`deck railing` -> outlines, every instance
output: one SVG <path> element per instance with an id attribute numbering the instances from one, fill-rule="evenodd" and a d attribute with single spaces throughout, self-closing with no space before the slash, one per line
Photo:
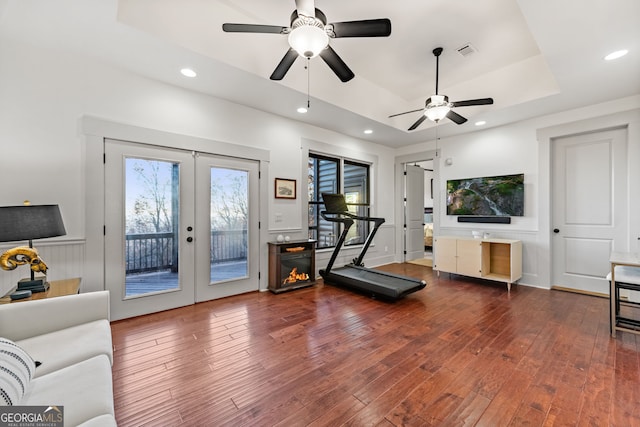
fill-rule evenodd
<path id="1" fill-rule="evenodd" d="M 142 233 L 126 235 L 125 250 L 126 274 L 169 270 L 177 271 L 177 248 L 174 234 L 170 232 L 162 233 Z M 247 230 L 234 230 L 232 231 L 212 231 L 210 242 L 210 262 L 214 264 L 231 261 L 247 259 Z"/>

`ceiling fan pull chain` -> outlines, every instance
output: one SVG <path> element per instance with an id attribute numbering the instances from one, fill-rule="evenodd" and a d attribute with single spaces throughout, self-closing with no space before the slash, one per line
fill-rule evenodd
<path id="1" fill-rule="evenodd" d="M 307 71 L 307 109 L 311 108 L 310 107 L 310 58 L 307 58 L 307 67 L 306 65 Z"/>

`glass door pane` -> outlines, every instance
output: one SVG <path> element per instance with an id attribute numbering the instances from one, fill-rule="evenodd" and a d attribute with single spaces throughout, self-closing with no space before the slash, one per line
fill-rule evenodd
<path id="1" fill-rule="evenodd" d="M 248 277 L 247 262 L 247 232 L 249 199 L 248 198 L 248 172 L 244 170 L 238 170 L 220 167 L 210 167 L 210 186 L 211 190 L 210 203 L 210 277 L 211 283 L 221 282 Z"/>
<path id="2" fill-rule="evenodd" d="M 142 158 L 128 157 L 125 161 L 125 259 L 126 264 L 125 285 L 125 298 L 137 297 L 146 294 L 171 291 L 179 288 L 178 272 L 179 266 L 178 235 L 179 213 L 179 163 L 159 160 L 151 160 Z"/>

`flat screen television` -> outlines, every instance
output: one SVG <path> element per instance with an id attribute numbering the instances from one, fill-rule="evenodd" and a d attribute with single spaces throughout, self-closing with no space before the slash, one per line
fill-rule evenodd
<path id="1" fill-rule="evenodd" d="M 524 174 L 486 177 L 447 180 L 447 215 L 476 216 L 524 216 Z"/>

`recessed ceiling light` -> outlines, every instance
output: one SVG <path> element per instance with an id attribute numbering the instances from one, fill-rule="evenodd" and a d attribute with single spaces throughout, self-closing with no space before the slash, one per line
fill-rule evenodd
<path id="1" fill-rule="evenodd" d="M 197 73 L 192 69 L 188 68 L 185 68 L 181 69 L 181 74 L 187 77 L 191 77 L 192 78 L 197 76 Z"/>
<path id="2" fill-rule="evenodd" d="M 366 129 L 365 131 L 364 129 L 364 134 L 372 134 L 373 132 L 374 131 L 370 129 Z"/>
<path id="3" fill-rule="evenodd" d="M 626 55 L 628 52 L 628 50 L 624 49 L 623 50 L 619 50 L 611 53 L 606 56 L 605 57 L 604 59 L 608 61 L 611 60 L 617 59 L 621 57 Z"/>
<path id="4" fill-rule="evenodd" d="M 486 121 L 482 120 L 480 121 L 478 121 L 474 124 L 477 126 L 482 126 L 486 124 Z"/>
<path id="5" fill-rule="evenodd" d="M 299 107 L 297 110 L 298 113 L 304 114 L 308 112 L 308 109 L 305 107 Z"/>

